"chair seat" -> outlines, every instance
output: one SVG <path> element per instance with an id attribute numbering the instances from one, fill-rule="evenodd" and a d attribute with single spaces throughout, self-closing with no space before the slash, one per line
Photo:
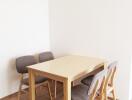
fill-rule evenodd
<path id="1" fill-rule="evenodd" d="M 90 87 L 83 84 L 82 84 L 72 87 L 71 96 L 72 99 L 70 100 L 89 100 L 88 92 L 89 88 Z"/>
<path id="2" fill-rule="evenodd" d="M 36 76 L 35 79 L 35 84 L 37 84 L 47 81 L 48 79 L 44 77 L 40 76 Z M 26 79 L 23 79 L 22 83 L 26 85 L 29 85 L 29 78 L 24 78 Z"/>
<path id="3" fill-rule="evenodd" d="M 90 75 L 92 76 L 89 76 L 81 80 L 81 84 L 82 83 L 85 85 L 90 86 L 94 77 L 94 75 Z"/>

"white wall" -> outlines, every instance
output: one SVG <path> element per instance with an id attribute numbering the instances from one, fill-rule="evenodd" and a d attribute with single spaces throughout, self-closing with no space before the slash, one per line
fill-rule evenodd
<path id="1" fill-rule="evenodd" d="M 131 75 L 130 80 L 130 87 L 129 92 L 130 98 L 129 96 L 130 100 L 132 100 L 132 56 L 131 58 L 131 68 L 130 77 Z"/>
<path id="2" fill-rule="evenodd" d="M 18 78 L 19 74 L 17 74 L 15 67 L 15 58 L 21 56 L 31 54 L 35 54 L 44 51 L 49 50 L 49 35 L 48 8 L 48 0 L 0 0 L 0 98 L 1 98 L 17 91 L 18 89 Z"/>
<path id="3" fill-rule="evenodd" d="M 120 100 L 128 100 L 129 96 L 129 87 L 131 60 L 131 56 L 132 44 L 131 46 L 132 41 L 131 36 L 132 38 L 132 10 L 131 12 L 132 6 L 131 7 L 132 1 L 128 0 L 50 0 L 50 18 L 51 48 L 54 53 L 58 56 L 67 54 L 71 53 L 76 54 L 92 56 L 101 57 L 108 59 L 108 61 L 118 60 L 119 64 L 118 65 L 118 71 L 116 81 L 116 87 L 117 95 Z"/>

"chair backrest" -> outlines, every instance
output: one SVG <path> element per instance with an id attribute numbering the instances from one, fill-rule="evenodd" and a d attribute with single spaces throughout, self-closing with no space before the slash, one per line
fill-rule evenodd
<path id="1" fill-rule="evenodd" d="M 108 70 L 111 70 L 112 71 L 112 75 L 111 75 L 109 83 L 112 85 L 113 85 L 114 78 L 117 68 L 117 63 L 119 62 L 115 61 L 113 62 L 108 66 Z"/>
<path id="2" fill-rule="evenodd" d="M 35 60 L 34 56 L 30 55 L 26 56 L 23 56 L 16 59 L 16 66 L 17 72 L 23 74 L 28 72 L 28 70 L 27 66 L 32 65 L 37 63 L 36 58 Z"/>
<path id="3" fill-rule="evenodd" d="M 93 97 L 96 95 L 95 93 L 98 93 L 99 90 L 100 94 L 102 94 L 107 91 L 107 87 L 110 81 L 110 84 L 113 84 L 113 80 L 114 74 L 115 76 L 117 62 L 114 62 L 112 63 L 108 66 L 108 69 L 103 69 L 105 70 L 101 71 L 95 75 L 90 87 L 88 93 L 88 95 L 91 95 L 91 93 Z M 95 100 L 93 98 L 91 100 Z"/>
<path id="4" fill-rule="evenodd" d="M 51 60 L 55 59 L 54 58 L 53 53 L 49 51 L 50 52 L 44 52 L 39 54 L 39 61 L 40 63 L 43 62 Z"/>
<path id="5" fill-rule="evenodd" d="M 88 93 L 89 97 L 91 95 L 95 95 L 96 92 L 97 94 L 99 89 L 100 91 L 101 86 L 103 90 L 103 87 L 102 86 L 104 85 L 106 77 L 107 77 L 107 73 L 108 71 L 109 70 L 105 69 L 101 71 L 94 76 L 93 80 L 89 89 Z"/>

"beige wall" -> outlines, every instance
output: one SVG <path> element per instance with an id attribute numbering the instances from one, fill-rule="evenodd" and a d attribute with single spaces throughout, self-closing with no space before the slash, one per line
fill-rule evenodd
<path id="1" fill-rule="evenodd" d="M 18 73 L 16 72 L 15 65 L 15 58 L 21 56 L 31 54 L 35 54 L 44 51 L 49 50 L 49 36 L 48 9 L 48 0 L 0 0 L 0 98 L 1 98 L 17 91 L 19 82 L 18 81 Z"/>
<path id="2" fill-rule="evenodd" d="M 57 56 L 68 54 L 77 54 L 91 56 L 102 57 L 108 59 L 109 61 L 118 60 L 119 64 L 118 65 L 118 71 L 116 80 L 116 84 L 117 96 L 118 96 L 120 100 L 127 100 L 129 99 L 130 73 L 131 61 L 132 41 L 131 36 L 132 38 L 132 10 L 131 12 L 132 6 L 131 7 L 132 1 L 128 0 L 50 0 L 50 18 L 51 48 Z"/>

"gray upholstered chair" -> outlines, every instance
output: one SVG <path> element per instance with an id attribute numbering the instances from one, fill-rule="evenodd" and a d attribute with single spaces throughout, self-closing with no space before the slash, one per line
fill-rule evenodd
<path id="1" fill-rule="evenodd" d="M 108 74 L 111 72 L 110 78 L 108 80 L 107 78 L 106 84 L 104 89 L 106 93 L 105 94 L 105 98 L 112 99 L 112 100 L 116 100 L 117 99 L 114 86 L 114 79 L 117 68 L 117 61 L 113 61 L 115 62 L 110 63 L 107 68 L 108 72 Z M 85 78 L 82 80 L 81 81 L 83 84 L 89 87 L 91 84 L 94 77 L 94 75 L 90 75 L 92 76 L 89 76 Z M 112 97 L 108 96 L 108 94 L 112 94 Z"/>
<path id="2" fill-rule="evenodd" d="M 48 51 L 47 52 L 43 52 L 39 54 L 39 61 L 40 63 L 52 60 L 54 59 L 54 56 L 52 52 Z M 56 94 L 57 88 L 56 90 L 57 86 L 57 81 L 55 81 L 55 86 L 54 93 L 55 91 L 54 95 L 56 99 Z M 53 80 L 52 79 L 52 81 L 53 81 Z"/>
<path id="3" fill-rule="evenodd" d="M 51 60 L 55 59 L 54 58 L 54 57 L 52 53 L 53 52 L 47 51 L 49 52 L 44 52 L 39 54 L 39 61 L 40 63 L 43 62 Z"/>
<path id="4" fill-rule="evenodd" d="M 103 93 L 103 87 L 105 83 L 105 80 L 107 76 L 107 70 L 102 70 L 104 71 L 101 71 L 94 76 L 90 86 L 84 85 L 85 84 L 80 84 L 74 87 L 72 87 L 71 96 L 72 94 L 71 99 L 72 100 L 102 100 L 101 97 L 103 96 L 101 96 Z"/>
<path id="5" fill-rule="evenodd" d="M 36 58 L 35 60 L 34 56 L 29 55 L 27 56 L 23 56 L 16 59 L 16 66 L 17 72 L 21 74 L 20 83 L 18 95 L 18 100 L 20 100 L 21 92 L 22 91 L 27 92 L 23 90 L 22 89 L 23 84 L 24 85 L 29 86 L 29 82 L 28 77 L 26 79 L 24 76 L 27 72 L 28 74 L 28 68 L 26 67 L 37 63 Z M 39 76 L 37 76 L 36 75 L 35 80 L 36 87 L 43 84 L 43 83 L 48 84 L 45 86 L 47 86 L 49 93 L 51 99 L 52 99 L 51 94 L 50 88 L 47 78 Z"/>

